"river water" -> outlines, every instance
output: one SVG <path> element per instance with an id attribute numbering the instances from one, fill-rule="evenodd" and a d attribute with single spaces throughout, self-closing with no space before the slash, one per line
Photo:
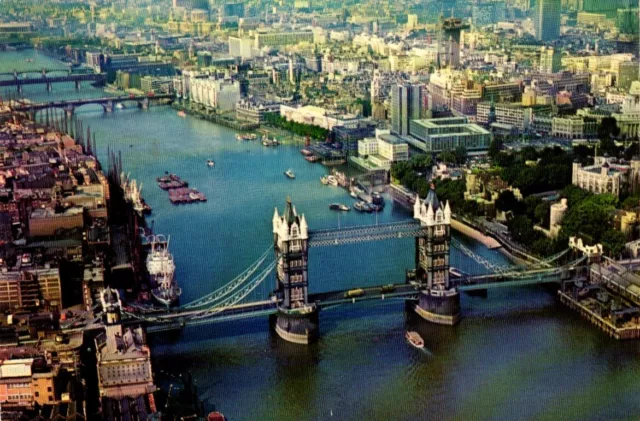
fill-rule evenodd
<path id="1" fill-rule="evenodd" d="M 578 316 L 558 304 L 552 290 L 541 287 L 491 289 L 487 298 L 462 296 L 463 320 L 456 328 L 432 326 L 405 315 L 403 302 L 394 300 L 340 307 L 322 312 L 320 319 L 321 339 L 309 348 L 284 343 L 269 332 L 267 319 L 257 319 L 189 328 L 178 334 L 150 336 L 155 367 L 161 387 L 167 387 L 166 372 L 173 376 L 191 372 L 207 408 L 215 406 L 231 420 L 514 420 L 631 420 L 640 417 L 640 343 L 610 340 Z M 77 110 L 77 116 L 97 134 L 99 154 L 104 162 L 107 147 L 122 151 L 125 169 L 144 186 L 142 194 L 153 209 L 152 219 L 156 232 L 171 235 L 171 249 L 177 264 L 176 277 L 183 289 L 183 304 L 224 284 L 255 260 L 271 243 L 271 221 L 275 205 L 282 211 L 286 197 L 290 195 L 299 212 L 304 212 L 312 229 L 376 223 L 376 217 L 353 212 L 339 215 L 327 209 L 330 202 L 352 203 L 345 191 L 320 185 L 319 179 L 327 169 L 304 161 L 296 146 L 265 148 L 255 142 L 237 142 L 232 130 L 190 117 L 181 118 L 169 107 L 129 108 L 105 115 L 100 106 L 86 106 Z M 311 293 L 401 281 L 413 258 L 413 240 L 392 240 L 380 242 L 311 250 L 310 259 Z M 154 180 L 166 171 L 177 173 L 208 196 L 208 203 L 173 206 Z M 105 95 L 99 90 L 87 86 L 76 92 L 72 84 L 59 84 L 48 94 L 43 86 L 27 86 L 22 94 L 35 102 Z M 58 63 L 33 51 L 0 53 L 0 72 L 30 68 L 58 67 Z M 377 222 L 388 222 L 410 218 L 409 212 L 389 203 Z M 407 328 L 418 330 L 426 342 L 424 353 L 407 345 L 403 337 Z M 471 241 L 462 239 L 478 253 L 498 263 L 506 263 L 501 255 Z M 272 278 L 249 298 L 263 298 L 273 284 Z M 454 251 L 458 266 L 474 265 Z M 291 167 L 298 177 L 290 181 L 282 173 Z M 206 159 L 215 159 L 215 168 L 206 167 Z"/>

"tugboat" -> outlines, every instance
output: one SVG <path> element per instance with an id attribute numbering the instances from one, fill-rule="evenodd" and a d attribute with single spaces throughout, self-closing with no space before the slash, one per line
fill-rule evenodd
<path id="1" fill-rule="evenodd" d="M 164 273 L 156 279 L 158 286 L 152 289 L 151 293 L 154 298 L 160 303 L 168 307 L 177 300 L 180 296 L 182 292 L 181 288 L 174 282 L 173 278 L 173 274 Z"/>
<path id="2" fill-rule="evenodd" d="M 294 172 L 290 169 L 289 169 L 283 173 L 290 179 L 295 179 L 296 177 Z"/>
<path id="3" fill-rule="evenodd" d="M 374 211 L 373 210 L 366 202 L 362 201 L 359 201 L 354 204 L 354 209 L 355 209 L 360 212 L 367 213 L 371 213 Z"/>
<path id="4" fill-rule="evenodd" d="M 419 349 L 425 348 L 424 347 L 424 342 L 423 340 L 417 332 L 413 331 L 408 331 L 405 336 L 411 345 Z"/>

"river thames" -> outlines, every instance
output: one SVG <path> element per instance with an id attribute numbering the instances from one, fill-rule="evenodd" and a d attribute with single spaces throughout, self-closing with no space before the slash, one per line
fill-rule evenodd
<path id="1" fill-rule="evenodd" d="M 329 309 L 320 314 L 321 340 L 308 347 L 286 344 L 269 332 L 266 318 L 188 328 L 179 334 L 150 336 L 154 368 L 164 389 L 170 381 L 161 371 L 174 375 L 191 372 L 208 410 L 215 406 L 231 420 L 516 420 L 632 420 L 640 416 L 640 342 L 615 342 L 558 303 L 552 289 L 540 287 L 491 289 L 487 298 L 462 296 L 463 320 L 456 328 L 432 326 L 404 314 L 403 302 L 394 300 Z M 269 247 L 272 241 L 271 221 L 275 205 L 281 210 L 289 195 L 299 212 L 304 213 L 312 229 L 376 223 L 376 216 L 352 212 L 340 215 L 328 210 L 329 202 L 353 203 L 346 191 L 321 185 L 319 179 L 327 169 L 303 160 L 298 147 L 285 145 L 275 148 L 264 148 L 257 142 L 238 142 L 232 130 L 188 116 L 181 119 L 171 107 L 129 108 L 105 114 L 100 106 L 87 106 L 77 109 L 77 116 L 96 133 L 100 158 L 105 163 L 107 147 L 122 152 L 124 169 L 143 184 L 142 194 L 154 211 L 146 220 L 153 221 L 155 232 L 171 235 L 171 249 L 177 264 L 176 278 L 183 288 L 182 303 L 199 297 L 230 280 Z M 380 242 L 311 250 L 310 257 L 310 293 L 401 281 L 413 258 L 413 240 L 392 240 Z M 209 197 L 206 203 L 178 206 L 170 205 L 167 194 L 156 186 L 155 178 L 167 171 L 176 173 Z M 59 84 L 48 94 L 44 86 L 26 86 L 23 95 L 34 101 L 104 96 L 104 92 L 86 85 L 76 92 L 72 84 Z M 0 53 L 0 72 L 31 68 L 60 67 L 58 63 L 33 51 Z M 387 222 L 411 218 L 409 212 L 389 202 L 377 222 Z M 408 346 L 403 336 L 409 326 L 425 338 L 425 353 Z M 498 263 L 506 263 L 503 256 L 465 239 L 475 251 Z M 252 298 L 265 293 L 274 286 L 271 278 Z M 289 180 L 282 173 L 291 168 L 297 179 Z M 215 168 L 205 166 L 208 159 L 215 159 Z"/>

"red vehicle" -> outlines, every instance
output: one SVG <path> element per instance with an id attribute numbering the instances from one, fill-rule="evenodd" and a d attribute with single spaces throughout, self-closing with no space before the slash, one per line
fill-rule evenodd
<path id="1" fill-rule="evenodd" d="M 148 97 L 154 97 L 155 94 L 153 93 L 155 92 L 149 91 L 147 94 Z"/>

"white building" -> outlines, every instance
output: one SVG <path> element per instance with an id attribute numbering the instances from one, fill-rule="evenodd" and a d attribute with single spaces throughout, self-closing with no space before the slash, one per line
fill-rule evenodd
<path id="1" fill-rule="evenodd" d="M 408 144 L 403 140 L 395 135 L 391 135 L 389 130 L 384 130 L 376 129 L 376 138 L 368 138 L 358 141 L 358 150 L 359 156 L 367 161 L 367 166 L 371 166 L 383 169 L 389 170 L 393 162 L 407 161 L 409 158 Z"/>
<path id="2" fill-rule="evenodd" d="M 205 79 L 191 79 L 191 101 L 211 108 L 215 108 L 221 111 L 230 111 L 235 109 L 235 105 L 240 99 L 240 86 L 239 82 L 226 79 L 214 79 L 209 78 Z"/>
<path id="3" fill-rule="evenodd" d="M 308 105 L 301 107 L 295 107 L 284 105 L 280 105 L 280 115 L 289 121 L 293 121 L 298 123 L 314 125 L 325 129 L 330 130 L 335 126 L 344 126 L 346 127 L 358 125 L 360 118 L 354 115 L 342 114 L 324 109 L 326 108 Z"/>

